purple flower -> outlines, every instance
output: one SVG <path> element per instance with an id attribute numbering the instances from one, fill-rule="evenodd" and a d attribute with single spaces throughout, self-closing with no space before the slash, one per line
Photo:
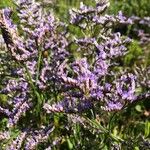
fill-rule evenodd
<path id="1" fill-rule="evenodd" d="M 13 109 L 12 113 L 11 113 L 9 118 L 8 125 L 6 126 L 11 127 L 15 125 L 16 125 L 16 124 L 21 116 L 25 113 L 26 113 L 26 112 L 30 107 L 30 106 L 27 102 L 23 102 L 25 103 L 20 104 L 20 106 Z"/>
<path id="2" fill-rule="evenodd" d="M 116 101 L 118 102 L 109 101 L 103 109 L 106 111 L 112 111 L 121 110 L 123 106 L 121 103 L 122 102 Z"/>
<path id="3" fill-rule="evenodd" d="M 0 113 L 2 113 L 8 116 L 12 113 L 7 109 L 3 108 L 2 108 L 0 105 Z"/>
<path id="4" fill-rule="evenodd" d="M 116 84 L 116 88 L 118 93 L 121 97 L 122 99 L 126 99 L 127 100 L 132 101 L 136 98 L 135 93 L 135 76 L 132 74 L 128 74 L 126 75 L 122 75 L 121 77 Z"/>
<path id="5" fill-rule="evenodd" d="M 5 132 L 0 132 L 0 140 L 3 140 L 11 138 L 10 137 L 10 132 L 8 131 L 3 131 Z"/>
<path id="6" fill-rule="evenodd" d="M 100 59 L 98 59 L 95 64 L 94 69 L 95 74 L 100 77 L 103 76 L 105 76 L 107 74 L 109 65 L 106 60 Z"/>
<path id="7" fill-rule="evenodd" d="M 11 142 L 10 146 L 7 147 L 6 150 L 19 150 L 20 149 L 25 138 L 26 138 L 27 132 L 24 132 L 20 133 L 16 139 Z"/>
<path id="8" fill-rule="evenodd" d="M 0 11 L 0 26 L 4 40 L 3 45 L 6 44 L 8 50 L 3 50 L 8 59 L 1 57 L 0 62 L 3 59 L 2 67 L 0 93 L 7 95 L 6 105 L 0 107 L 0 112 L 7 121 L 7 127 L 12 131 L 12 135 L 8 133 L 8 138 L 6 132 L 0 135 L 0 140 L 12 140 L 6 149 L 23 149 L 27 150 L 34 149 L 41 143 L 48 142 L 42 146 L 47 146 L 51 143 L 50 148 L 56 145 L 57 139 L 63 140 L 68 140 L 68 135 L 65 134 L 61 135 L 63 126 L 57 126 L 56 132 L 52 135 L 52 139 L 59 131 L 60 135 L 59 138 L 46 140 L 55 128 L 48 125 L 50 120 L 56 117 L 55 113 L 60 113 L 65 114 L 66 119 L 61 122 L 62 115 L 57 116 L 60 123 L 68 123 L 69 119 L 69 115 L 76 114 L 76 118 L 72 118 L 67 126 L 74 131 L 74 128 L 70 122 L 79 123 L 84 127 L 88 127 L 90 131 L 93 126 L 96 131 L 100 128 L 95 119 L 89 120 L 83 119 L 82 115 L 90 116 L 91 112 L 96 116 L 101 113 L 100 110 L 110 111 L 121 110 L 128 104 L 142 99 L 146 99 L 150 97 L 149 91 L 147 93 L 136 95 L 136 86 L 140 87 L 145 90 L 149 90 L 150 84 L 148 70 L 142 73 L 142 80 L 138 75 L 138 84 L 135 77 L 132 73 L 123 74 L 120 78 L 119 76 L 124 70 L 123 66 L 119 66 L 118 60 L 127 53 L 127 49 L 126 44 L 132 41 L 130 39 L 122 36 L 120 32 L 113 33 L 112 26 L 121 24 L 126 25 L 135 22 L 142 24 L 148 25 L 149 21 L 149 17 L 145 17 L 141 19 L 133 17 L 129 18 L 123 15 L 121 10 L 117 16 L 104 14 L 105 9 L 109 6 L 109 0 L 96 1 L 95 7 L 87 6 L 81 2 L 79 10 L 72 8 L 70 22 L 72 24 L 70 29 L 70 24 L 59 22 L 52 13 L 48 13 L 47 9 L 43 8 L 34 0 L 18 0 L 16 7 L 18 7 L 18 14 L 20 21 L 18 28 L 22 32 L 18 32 L 16 24 L 15 26 L 11 19 L 11 9 L 4 9 Z M 150 35 L 139 29 L 139 36 L 143 42 L 148 41 Z M 72 26 L 77 27 L 81 30 L 81 35 L 71 33 Z M 16 139 L 12 139 L 17 129 L 21 132 Z M 24 127 L 29 130 L 24 132 L 20 130 Z M 48 118 L 44 110 L 50 115 Z M 107 129 L 104 128 L 104 133 L 107 133 Z M 72 130 L 69 134 L 72 137 Z M 1 128 L 5 130 L 5 125 Z M 111 138 L 115 135 L 110 134 Z M 22 124 L 17 123 L 22 121 Z M 38 127 L 42 125 L 41 129 Z M 4 45 L 3 48 L 6 49 Z"/>
<path id="9" fill-rule="evenodd" d="M 43 142 L 48 139 L 49 135 L 54 131 L 55 127 L 53 126 L 54 127 L 49 126 L 51 127 L 43 127 L 43 129 L 36 131 L 35 131 L 30 135 L 28 136 L 26 140 L 25 147 L 24 146 L 25 150 L 30 150 L 35 149 L 38 144 Z"/>

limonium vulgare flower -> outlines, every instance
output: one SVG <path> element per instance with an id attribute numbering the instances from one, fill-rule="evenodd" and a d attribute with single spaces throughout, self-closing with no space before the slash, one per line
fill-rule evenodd
<path id="1" fill-rule="evenodd" d="M 131 42 L 130 38 L 122 36 L 120 32 L 114 33 L 112 29 L 113 25 L 124 24 L 133 24 L 132 19 L 125 17 L 120 11 L 117 16 L 103 14 L 109 5 L 109 1 L 96 1 L 95 6 L 86 6 L 81 2 L 79 10 L 73 8 L 70 12 L 70 24 L 62 23 L 55 17 L 53 13 L 48 11 L 41 7 L 40 3 L 30 0 L 15 1 L 18 12 L 19 24 L 15 25 L 11 19 L 12 11 L 8 8 L 0 10 L 0 26 L 4 40 L 8 50 L 9 59 L 13 62 L 10 75 L 3 80 L 0 90 L 1 94 L 7 95 L 7 105 L 0 106 L 0 112 L 7 118 L 6 129 L 12 130 L 18 127 L 19 131 L 15 139 L 3 134 L 1 139 L 5 139 L 9 138 L 8 145 L 5 149 L 18 150 L 22 148 L 27 150 L 35 148 L 42 143 L 48 141 L 45 147 L 49 147 L 55 139 L 49 140 L 50 135 L 55 133 L 55 125 L 50 123 L 52 121 L 50 117 L 46 120 L 47 116 L 59 113 L 80 115 L 85 112 L 94 109 L 99 104 L 99 111 L 116 111 L 123 109 L 127 103 L 132 103 L 138 100 L 150 97 L 150 94 L 140 94 L 136 93 L 136 89 L 138 78 L 132 72 L 120 71 L 114 70 L 121 66 L 118 59 L 128 53 L 127 45 Z M 75 26 L 80 29 L 82 36 L 73 35 L 69 30 L 69 26 Z M 86 126 L 83 122 L 87 120 L 78 117 L 78 122 Z M 72 48 L 75 47 L 75 53 Z M 96 28 L 99 30 L 95 33 Z"/>

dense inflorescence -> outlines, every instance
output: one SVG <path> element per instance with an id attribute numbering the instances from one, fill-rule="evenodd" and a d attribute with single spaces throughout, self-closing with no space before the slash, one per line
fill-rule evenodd
<path id="1" fill-rule="evenodd" d="M 98 107 L 99 111 L 117 111 L 127 107 L 130 104 L 142 99 L 150 97 L 149 90 L 149 83 L 148 74 L 142 81 L 140 78 L 145 70 L 138 72 L 131 71 L 121 68 L 120 59 L 125 56 L 128 52 L 127 46 L 133 41 L 130 38 L 123 36 L 118 32 L 113 32 L 112 27 L 119 24 L 133 24 L 137 21 L 148 25 L 149 18 L 144 18 L 141 22 L 139 18 L 127 18 L 120 12 L 116 16 L 103 14 L 109 5 L 109 1 L 101 1 L 96 2 L 95 7 L 87 6 L 81 3 L 79 10 L 73 8 L 70 12 L 70 24 L 59 22 L 52 12 L 48 12 L 37 3 L 33 0 L 21 0 L 16 2 L 19 20 L 19 25 L 14 25 L 11 19 L 11 9 L 8 8 L 0 10 L 0 26 L 4 40 L 2 44 L 6 43 L 8 56 L 12 63 L 7 77 L 1 81 L 0 92 L 2 94 L 7 95 L 7 104 L 0 107 L 0 113 L 4 115 L 7 121 L 5 130 L 10 130 L 0 133 L 0 140 L 6 140 L 10 139 L 7 149 L 12 150 L 18 150 L 22 147 L 27 150 L 34 149 L 41 143 L 47 141 L 49 136 L 55 132 L 55 125 L 46 125 L 52 123 L 51 115 L 59 113 L 67 114 L 72 121 L 74 120 L 85 127 L 86 120 L 79 116 L 84 112 L 94 110 Z M 69 26 L 76 26 L 81 32 L 81 36 L 73 35 L 69 31 Z M 16 139 L 12 141 L 11 134 L 11 130 L 18 128 Z M 138 93 L 135 89 L 144 85 L 146 88 L 145 93 Z M 141 30 L 139 36 L 146 36 Z M 95 127 L 97 133 L 100 129 L 106 133 L 106 131 Z M 48 144 L 55 145 L 54 142 L 47 142 Z M 51 116 L 47 121 L 46 116 Z M 88 128 L 93 125 L 89 124 Z M 76 47 L 74 51 L 72 47 Z"/>

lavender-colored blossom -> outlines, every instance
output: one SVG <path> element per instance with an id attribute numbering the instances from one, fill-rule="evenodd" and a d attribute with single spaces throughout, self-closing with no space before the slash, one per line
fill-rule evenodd
<path id="1" fill-rule="evenodd" d="M 108 83 L 107 82 L 104 86 L 104 91 L 111 91 L 111 89 L 112 85 Z"/>
<path id="2" fill-rule="evenodd" d="M 140 19 L 139 24 L 148 25 L 146 26 L 150 27 L 150 17 L 145 17 L 142 19 Z"/>
<path id="3" fill-rule="evenodd" d="M 10 28 L 13 28 L 16 29 L 16 27 L 9 18 L 10 18 L 12 11 L 10 8 L 7 8 L 2 10 L 5 17 L 5 20 L 7 22 L 7 24 Z M 3 23 L 1 22 L 1 25 L 3 25 Z M 1 21 L 3 21 L 1 20 Z"/>
<path id="4" fill-rule="evenodd" d="M 85 37 L 87 38 L 78 39 L 74 39 L 77 41 L 74 41 L 82 47 L 83 46 L 87 46 L 94 43 L 95 42 L 95 38 L 91 38 Z"/>
<path id="5" fill-rule="evenodd" d="M 111 24 L 117 20 L 113 17 L 115 16 L 107 15 L 107 14 L 104 16 L 100 16 L 96 15 L 94 16 L 92 21 L 97 24 L 104 25 L 108 23 L 108 22 L 111 23 L 110 26 L 111 26 L 113 25 Z"/>
<path id="6" fill-rule="evenodd" d="M 56 104 L 50 105 L 46 103 L 47 104 L 44 104 L 43 108 L 48 112 L 46 113 L 57 112 L 63 112 L 64 110 L 63 106 L 59 104 Z"/>
<path id="7" fill-rule="evenodd" d="M 123 106 L 121 103 L 122 102 L 116 101 L 118 102 L 109 101 L 104 108 L 102 106 L 102 110 L 103 109 L 106 111 L 112 111 L 121 110 Z"/>
<path id="8" fill-rule="evenodd" d="M 38 144 L 44 142 L 46 139 L 47 141 L 47 139 L 51 133 L 55 129 L 54 125 L 53 127 L 45 127 L 45 128 L 40 130 L 36 132 L 33 132 L 32 135 L 27 137 L 25 145 L 25 150 L 30 150 L 35 149 Z"/>
<path id="9" fill-rule="evenodd" d="M 138 36 L 140 39 L 140 44 L 144 45 L 145 44 L 149 44 L 150 40 L 150 34 L 149 33 L 145 33 L 144 30 L 138 30 Z"/>
<path id="10" fill-rule="evenodd" d="M 31 61 L 27 61 L 26 64 L 26 66 L 31 75 L 34 76 L 36 73 L 36 68 L 37 62 L 36 61 L 32 61 L 31 63 Z"/>
<path id="11" fill-rule="evenodd" d="M 0 132 L 0 141 L 3 140 L 11 138 L 10 137 L 10 132 L 8 131 L 3 131 L 5 132 Z"/>
<path id="12" fill-rule="evenodd" d="M 17 28 L 16 27 L 12 28 L 10 26 L 11 19 L 10 18 L 10 14 L 6 13 L 5 14 L 5 9 L 3 9 L 0 13 L 2 17 L 0 19 L 0 27 L 2 31 L 3 37 L 7 46 L 7 48 L 11 51 L 11 55 L 17 60 L 21 61 L 27 59 L 31 54 L 25 49 L 25 45 L 23 43 L 23 39 L 18 34 Z M 9 11 L 7 10 L 6 10 L 7 12 Z"/>
<path id="13" fill-rule="evenodd" d="M 46 104 L 44 105 L 44 109 L 48 112 L 78 112 L 88 109 L 92 107 L 92 100 L 99 99 L 103 97 L 102 89 L 100 87 L 97 83 L 97 81 L 98 77 L 90 70 L 90 67 L 86 59 L 84 58 L 79 60 L 78 60 L 73 63 L 72 66 L 73 69 L 76 77 L 75 78 L 71 78 L 66 76 L 62 76 L 60 77 L 65 84 L 67 84 L 64 86 L 70 86 L 70 90 L 66 91 L 63 95 L 66 97 L 63 100 L 57 103 L 51 104 L 53 105 Z M 71 90 L 75 88 L 79 90 L 79 92 L 75 94 L 74 91 Z M 71 95 L 71 99 L 70 97 Z"/>
<path id="14" fill-rule="evenodd" d="M 144 73 L 146 77 L 141 80 L 141 77 L 136 74 L 138 82 L 136 85 L 136 77 L 130 73 L 124 74 L 119 77 L 120 72 L 124 72 L 124 68 L 114 69 L 118 64 L 117 59 L 126 54 L 127 50 L 126 44 L 132 41 L 128 38 L 122 37 L 121 33 L 113 33 L 112 26 L 120 24 L 126 25 L 136 23 L 148 25 L 149 21 L 149 17 L 140 19 L 139 17 L 125 17 L 121 11 L 116 15 L 111 15 L 103 14 L 106 9 L 109 5 L 109 0 L 96 1 L 95 7 L 87 6 L 81 2 L 79 10 L 73 8 L 70 12 L 71 16 L 70 23 L 79 27 L 82 32 L 82 36 L 74 35 L 70 32 L 70 25 L 66 23 L 62 23 L 57 20 L 52 13 L 48 13 L 47 10 L 42 8 L 40 4 L 34 0 L 17 0 L 18 14 L 21 23 L 16 26 L 11 19 L 11 10 L 7 8 L 0 10 L 0 26 L 4 40 L 8 50 L 4 50 L 10 61 L 8 66 L 4 58 L 3 64 L 6 64 L 9 72 L 6 77 L 3 70 L 0 74 L 5 76 L 1 82 L 0 93 L 7 94 L 7 106 L 0 106 L 0 113 L 8 119 L 7 128 L 14 132 L 15 126 L 19 131 L 24 126 L 31 129 L 27 132 L 21 132 L 17 138 L 11 142 L 7 149 L 14 150 L 24 149 L 26 150 L 35 149 L 41 143 L 46 141 L 55 128 L 51 126 L 47 128 L 39 129 L 40 125 L 50 124 L 43 118 L 47 118 L 44 109 L 50 116 L 50 122 L 54 114 L 52 113 L 64 113 L 67 117 L 72 114 L 77 116 L 70 117 L 73 123 L 79 123 L 84 127 L 90 130 L 94 127 L 84 118 L 79 116 L 86 111 L 96 113 L 102 110 L 109 111 L 122 110 L 127 103 L 133 103 L 139 100 L 150 98 L 149 92 L 137 95 L 136 90 L 136 86 L 141 87 L 145 90 L 149 89 L 150 85 L 149 74 Z M 139 34 L 144 42 L 150 37 L 141 30 Z M 49 149 L 57 144 L 57 139 L 49 139 L 52 141 Z M 6 139 L 10 137 L 5 133 L 0 135 L 0 140 Z M 93 133 L 101 133 L 95 127 Z M 32 124 L 28 124 L 27 119 L 31 119 Z M 23 121 L 23 126 L 19 125 L 18 121 Z M 60 141 L 64 139 L 60 134 Z M 22 30 L 18 32 L 17 27 Z M 28 117 L 28 111 L 31 117 Z"/>
<path id="15" fill-rule="evenodd" d="M 23 142 L 26 137 L 27 133 L 26 130 L 25 132 L 21 132 L 15 140 L 13 140 L 11 144 L 9 144 L 11 145 L 7 147 L 6 150 L 20 150 Z"/>
<path id="16" fill-rule="evenodd" d="M 135 93 L 135 76 L 131 74 L 127 74 L 129 75 L 122 75 L 118 82 L 116 84 L 116 88 L 118 93 L 121 97 L 122 99 L 126 99 L 130 101 L 132 101 L 136 98 Z"/>
<path id="17" fill-rule="evenodd" d="M 123 15 L 123 14 L 120 10 L 118 14 L 116 17 L 119 22 L 123 24 L 132 24 L 132 19 L 128 18 L 128 19 L 124 16 Z"/>
<path id="18" fill-rule="evenodd" d="M 0 106 L 0 113 L 2 113 L 6 115 L 7 116 L 11 115 L 10 114 L 10 113 L 9 109 L 3 108 Z"/>
<path id="19" fill-rule="evenodd" d="M 16 125 L 16 124 L 21 116 L 25 113 L 26 113 L 26 112 L 30 107 L 30 105 L 26 102 L 23 103 L 19 106 L 21 107 L 18 107 L 14 108 L 11 114 L 10 115 L 9 122 L 8 120 L 8 125 L 6 126 L 11 127 L 15 125 Z"/>
<path id="20" fill-rule="evenodd" d="M 96 3 L 96 7 L 94 8 L 95 7 L 90 7 L 89 5 L 89 7 L 83 4 L 83 2 L 80 3 L 80 8 L 79 10 L 75 9 L 70 10 L 71 20 L 70 18 L 70 23 L 74 24 L 78 24 L 80 27 L 84 27 L 84 28 L 87 26 L 81 23 L 83 19 L 84 21 L 84 19 L 87 20 L 92 20 L 93 16 L 94 13 L 95 15 L 99 13 L 101 13 L 109 6 L 109 2 L 107 1 L 101 1 L 103 2 L 98 2 Z M 85 15 L 88 14 L 88 17 Z"/>
<path id="21" fill-rule="evenodd" d="M 81 2 L 80 5 L 80 12 L 83 14 L 89 13 L 94 11 L 95 10 L 91 7 L 87 7 L 87 6 L 82 3 L 84 2 Z"/>
<path id="22" fill-rule="evenodd" d="M 2 91 L 1 89 L 1 93 L 6 93 L 18 90 L 19 91 L 26 91 L 26 90 L 28 87 L 28 83 L 23 80 L 25 79 L 20 78 L 20 81 L 14 80 L 9 80 L 7 84 L 6 89 L 5 87 Z"/>
<path id="23" fill-rule="evenodd" d="M 12 98 L 10 103 L 13 104 L 14 108 L 20 107 L 21 104 L 26 100 L 28 96 L 26 91 L 23 92 L 18 94 Z"/>
<path id="24" fill-rule="evenodd" d="M 98 59 L 95 64 L 94 69 L 95 74 L 100 77 L 103 76 L 105 76 L 107 74 L 109 65 L 107 61 L 102 59 Z"/>
<path id="25" fill-rule="evenodd" d="M 135 74 L 137 78 L 137 82 L 136 82 L 138 85 L 138 87 L 143 87 L 145 89 L 150 89 L 150 67 L 145 68 L 144 66 L 137 66 L 134 70 Z"/>
<path id="26" fill-rule="evenodd" d="M 92 108 L 92 104 L 91 101 L 80 99 L 82 100 L 79 100 L 76 98 L 69 99 L 71 98 L 65 98 L 65 99 L 57 103 L 51 105 L 46 103 L 43 107 L 46 111 L 48 113 L 52 113 L 53 111 L 53 113 L 57 112 L 62 113 L 60 112 L 68 113 L 83 112 L 85 110 Z"/>

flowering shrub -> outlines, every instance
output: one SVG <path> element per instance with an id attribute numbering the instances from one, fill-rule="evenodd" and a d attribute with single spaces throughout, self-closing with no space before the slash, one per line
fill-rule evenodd
<path id="1" fill-rule="evenodd" d="M 0 105 L 0 112 L 2 116 L 0 137 L 2 149 L 15 150 L 23 149 L 27 150 L 34 149 L 67 149 L 86 149 L 90 147 L 101 149 L 105 148 L 110 149 L 121 149 L 118 147 L 128 147 L 130 141 L 130 146 L 137 146 L 138 140 L 141 141 L 140 146 L 146 147 L 146 141 L 145 137 L 139 137 L 134 141 L 121 135 L 114 134 L 115 125 L 111 121 L 117 112 L 120 113 L 140 101 L 150 98 L 149 87 L 149 71 L 135 69 L 123 68 L 121 64 L 121 60 L 128 52 L 128 46 L 132 41 L 130 38 L 123 36 L 118 32 L 113 32 L 113 26 L 124 24 L 133 24 L 135 20 L 124 16 L 121 11 L 116 16 L 103 14 L 109 5 L 109 1 L 96 1 L 95 7 L 87 6 L 81 3 L 79 9 L 74 9 L 70 10 L 70 23 L 68 24 L 59 21 L 54 15 L 43 8 L 39 4 L 33 0 L 21 0 L 16 2 L 19 20 L 19 24 L 15 25 L 11 19 L 12 10 L 8 8 L 0 10 L 0 27 L 4 41 L 2 50 L 8 53 L 1 57 L 2 66 L 1 81 L 0 92 L 7 100 Z M 76 28 L 80 31 L 80 35 L 73 34 L 72 29 Z M 146 75 L 146 79 L 140 80 L 142 74 Z M 93 143 L 87 144 L 93 136 Z M 143 83 L 147 88 L 142 88 Z M 141 89 L 140 93 L 137 89 Z M 67 142 L 68 146 L 64 146 Z"/>

